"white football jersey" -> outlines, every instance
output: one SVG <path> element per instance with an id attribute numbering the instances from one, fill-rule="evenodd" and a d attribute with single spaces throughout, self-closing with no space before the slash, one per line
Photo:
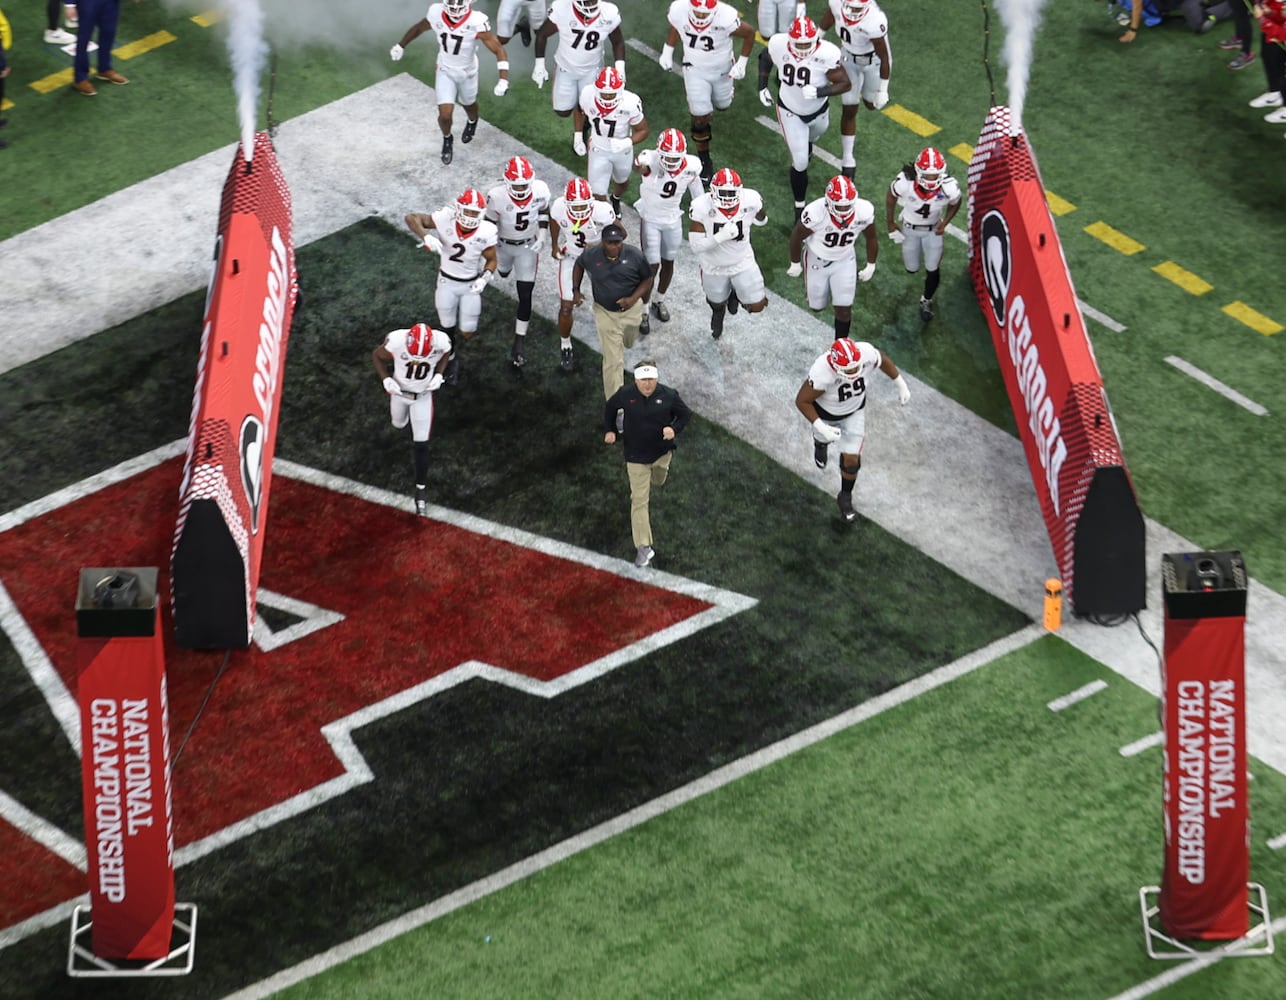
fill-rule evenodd
<path id="1" fill-rule="evenodd" d="M 479 33 L 488 33 L 492 30 L 487 16 L 478 10 L 472 10 L 458 23 L 451 23 L 442 4 L 436 2 L 429 9 L 425 17 L 439 43 L 438 66 L 468 73 L 476 71 L 477 65 L 476 51 Z"/>
<path id="2" fill-rule="evenodd" d="M 403 390 L 413 393 L 426 392 L 428 383 L 441 359 L 450 352 L 452 345 L 448 334 L 441 330 L 434 329 L 431 351 L 426 359 L 411 358 L 406 348 L 409 329 L 394 330 L 386 336 L 383 346 L 392 356 L 392 375 Z"/>
<path id="3" fill-rule="evenodd" d="M 890 185 L 890 189 L 901 209 L 901 221 L 909 225 L 937 225 L 948 205 L 958 204 L 962 197 L 957 180 L 945 175 L 940 186 L 936 192 L 924 192 L 913 179 L 908 178 L 904 172 L 899 172 Z"/>
<path id="4" fill-rule="evenodd" d="M 732 275 L 755 263 L 751 242 L 751 231 L 755 217 L 763 210 L 763 199 L 757 191 L 742 187 L 738 208 L 730 214 L 717 207 L 708 192 L 694 200 L 689 211 L 689 219 L 702 225 L 706 233 L 712 235 L 727 225 L 739 227 L 738 237 L 697 252 L 702 271 L 714 275 Z"/>
<path id="5" fill-rule="evenodd" d="M 441 273 L 453 278 L 471 280 L 480 275 L 484 267 L 483 253 L 487 248 L 496 246 L 498 236 L 496 226 L 484 218 L 475 230 L 462 230 L 456 222 L 455 207 L 452 203 L 432 213 L 433 230 L 443 244 L 441 255 Z"/>
<path id="6" fill-rule="evenodd" d="M 733 59 L 732 33 L 742 24 L 735 7 L 719 1 L 712 16 L 699 29 L 688 16 L 691 9 L 690 0 L 676 0 L 669 7 L 667 19 L 679 36 L 683 47 L 683 65 L 702 70 L 725 71 L 731 66 Z"/>
<path id="7" fill-rule="evenodd" d="M 875 221 L 874 205 L 869 201 L 859 198 L 855 199 L 852 218 L 844 225 L 837 224 L 829 209 L 825 197 L 811 202 L 802 210 L 801 221 L 811 232 L 804 242 L 809 255 L 826 260 L 839 260 L 855 255 L 856 236 Z"/>
<path id="8" fill-rule="evenodd" d="M 834 29 L 843 49 L 856 55 L 865 55 L 874 51 L 873 39 L 888 37 L 888 21 L 887 16 L 874 0 L 866 5 L 866 13 L 859 21 L 851 22 L 844 17 L 842 10 L 843 0 L 829 0 L 829 8 L 835 22 Z"/>
<path id="9" fill-rule="evenodd" d="M 672 224 L 682 218 L 682 202 L 685 192 L 689 193 L 692 204 L 704 193 L 700 175 L 701 165 L 698 158 L 685 154 L 680 169 L 674 172 L 666 170 L 662 164 L 660 153 L 655 149 L 645 149 L 636 156 L 636 163 L 650 171 L 640 180 L 640 197 L 634 206 L 642 219 L 655 225 Z"/>
<path id="10" fill-rule="evenodd" d="M 821 355 L 813 362 L 808 374 L 808 381 L 814 389 L 821 391 L 822 395 L 816 402 L 819 407 L 835 417 L 846 416 L 863 408 L 866 402 L 866 389 L 869 378 L 882 362 L 882 355 L 872 344 L 858 341 L 857 346 L 860 353 L 859 375 L 853 380 L 836 372 L 830 365 L 828 352 Z"/>
<path id="11" fill-rule="evenodd" d="M 570 0 L 555 0 L 549 8 L 548 17 L 558 28 L 558 43 L 554 56 L 556 65 L 572 76 L 583 77 L 591 75 L 604 64 L 604 55 L 610 48 L 609 35 L 621 26 L 621 15 L 615 3 L 600 2 L 597 17 L 586 22 L 575 9 Z"/>
<path id="12" fill-rule="evenodd" d="M 633 128 L 644 120 L 641 98 L 630 90 L 621 90 L 616 108 L 606 112 L 597 103 L 598 88 L 591 84 L 581 90 L 580 107 L 590 125 L 589 149 L 601 152 L 620 153 L 634 149 L 631 137 Z"/>
<path id="13" fill-rule="evenodd" d="M 783 33 L 772 36 L 768 42 L 768 51 L 778 71 L 779 79 L 778 99 L 783 106 L 800 116 L 809 116 L 827 105 L 827 98 L 804 98 L 802 87 L 807 86 L 821 87 L 826 84 L 828 71 L 840 67 L 840 49 L 829 41 L 821 40 L 810 55 L 802 60 L 791 54 L 788 46 L 789 36 Z"/>
<path id="14" fill-rule="evenodd" d="M 494 186 L 487 194 L 486 218 L 496 226 L 500 239 L 524 241 L 538 236 L 540 219 L 548 217 L 551 195 L 548 185 L 542 180 L 532 179 L 529 199 L 522 205 L 517 204 L 510 195 L 507 186 L 503 183 Z"/>
<path id="15" fill-rule="evenodd" d="M 601 241 L 602 230 L 608 225 L 616 221 L 616 216 L 609 203 L 596 200 L 591 202 L 592 213 L 589 219 L 583 222 L 576 222 L 568 215 L 565 197 L 559 196 L 551 205 L 550 218 L 560 226 L 559 239 L 559 248 L 574 254 Z"/>

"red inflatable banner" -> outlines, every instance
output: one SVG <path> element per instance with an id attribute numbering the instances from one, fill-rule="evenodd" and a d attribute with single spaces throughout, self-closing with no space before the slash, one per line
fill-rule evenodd
<path id="1" fill-rule="evenodd" d="M 290 196 L 266 131 L 256 135 L 253 157 L 247 162 L 239 147 L 224 187 L 211 283 L 207 299 L 189 437 L 171 565 L 172 597 L 177 644 L 190 648 L 236 648 L 248 646 L 252 635 L 286 347 L 298 292 L 291 228 Z"/>
<path id="2" fill-rule="evenodd" d="M 1237 553 L 1201 553 L 1164 556 L 1163 567 L 1166 606 L 1164 648 L 1164 788 L 1165 862 L 1159 904 L 1159 917 L 1166 932 L 1176 939 L 1234 939 L 1248 933 L 1249 829 L 1245 679 L 1245 573 Z"/>
<path id="3" fill-rule="evenodd" d="M 1008 108 L 992 108 L 970 162 L 968 194 L 971 280 L 989 327 L 1067 597 L 1078 615 L 1130 613 L 1146 606 L 1144 527 L 1098 366 L 1084 324 L 1032 151 L 1022 130 L 1011 130 Z"/>
<path id="4" fill-rule="evenodd" d="M 81 716 L 83 798 L 94 955 L 112 959 L 160 959 L 170 955 L 175 903 L 168 713 L 163 644 L 155 593 L 156 570 L 82 570 L 81 598 L 78 602 L 78 699 Z"/>

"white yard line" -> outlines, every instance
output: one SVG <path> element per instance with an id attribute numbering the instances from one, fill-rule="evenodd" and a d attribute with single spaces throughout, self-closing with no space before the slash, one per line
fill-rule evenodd
<path id="1" fill-rule="evenodd" d="M 1268 414 L 1268 410 L 1186 360 L 1176 356 L 1166 356 L 1165 361 L 1180 371 L 1206 386 L 1225 398 L 1244 408 L 1257 416 L 1264 416 Z"/>
<path id="2" fill-rule="evenodd" d="M 1050 701 L 1047 706 L 1051 711 L 1060 712 L 1071 706 L 1089 698 L 1107 688 L 1107 683 L 1101 679 L 1097 679 L 1065 695 Z"/>

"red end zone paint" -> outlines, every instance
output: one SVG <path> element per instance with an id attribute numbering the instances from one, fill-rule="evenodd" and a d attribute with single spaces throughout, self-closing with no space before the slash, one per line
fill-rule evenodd
<path id="1" fill-rule="evenodd" d="M 272 651 L 235 651 L 211 703 L 174 769 L 175 843 L 181 848 L 341 774 L 343 770 L 319 728 L 472 660 L 548 682 L 712 607 L 710 603 L 575 562 L 281 476 L 273 489 L 274 542 L 267 552 L 260 583 L 269 590 L 342 614 L 345 620 Z M 73 613 L 77 566 L 166 565 L 169 548 L 168 512 L 174 509 L 181 468 L 176 459 L 0 534 L 0 579 L 73 695 L 76 640 Z M 220 664 L 224 652 L 197 652 L 175 647 L 167 615 L 165 629 L 173 745 L 177 748 Z M 66 899 L 65 871 L 48 867 L 48 891 L 19 908 L 28 916 Z M 0 852 L 0 880 L 9 885 L 18 853 Z M 9 909 L 4 925 L 23 915 Z"/>

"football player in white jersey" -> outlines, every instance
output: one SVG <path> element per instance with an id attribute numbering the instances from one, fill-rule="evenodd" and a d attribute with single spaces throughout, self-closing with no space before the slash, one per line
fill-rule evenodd
<path id="1" fill-rule="evenodd" d="M 444 383 L 444 371 L 453 345 L 445 332 L 433 329 L 427 324 L 419 323 L 408 329 L 393 330 L 372 353 L 374 366 L 390 399 L 391 424 L 398 429 L 411 425 L 413 437 L 414 481 L 414 498 L 416 514 L 427 514 L 427 477 L 429 462 L 429 442 L 434 412 L 434 392 Z"/>
<path id="2" fill-rule="evenodd" d="M 533 29 L 538 31 L 545 22 L 546 4 L 543 0 L 500 0 L 496 15 L 496 34 L 502 44 L 507 44 L 516 32 L 520 37 L 524 46 L 530 45 Z M 520 17 L 525 13 L 525 18 Z"/>
<path id="3" fill-rule="evenodd" d="M 575 118 L 578 130 L 588 124 L 587 178 L 598 199 L 607 199 L 610 190 L 610 201 L 614 212 L 619 216 L 621 207 L 620 199 L 628 186 L 634 157 L 634 146 L 646 140 L 650 130 L 638 95 L 626 89 L 621 74 L 613 67 L 605 67 L 599 71 L 594 83 L 582 91 Z"/>
<path id="4" fill-rule="evenodd" d="M 765 284 L 751 245 L 751 226 L 766 224 L 767 218 L 760 193 L 744 187 L 735 169 L 723 168 L 715 173 L 709 191 L 693 201 L 689 211 L 689 241 L 700 262 L 703 291 L 712 310 L 711 335 L 715 340 L 722 336 L 726 311 L 735 315 L 742 304 L 751 313 L 761 312 L 767 305 Z"/>
<path id="5" fill-rule="evenodd" d="M 822 39 L 820 30 L 809 17 L 800 17 L 793 22 L 788 32 L 773 35 L 759 57 L 759 98 L 765 107 L 777 106 L 777 118 L 791 157 L 790 180 L 797 222 L 807 199 L 808 176 L 807 171 L 813 145 L 826 131 L 829 125 L 829 96 L 846 93 L 852 83 L 841 64 L 840 50 L 832 43 Z M 769 75 L 775 65 L 778 77 L 778 94 L 775 102 L 768 87 Z"/>
<path id="6" fill-rule="evenodd" d="M 513 365 L 520 368 L 526 363 L 524 344 L 532 311 L 532 299 L 541 251 L 548 233 L 551 193 L 547 184 L 536 177 L 528 158 L 514 155 L 505 165 L 502 182 L 488 191 L 486 218 L 497 227 L 497 271 L 502 278 L 514 273 L 518 300 L 514 338 L 510 355 Z"/>
<path id="7" fill-rule="evenodd" d="M 583 89 L 593 84 L 604 63 L 604 51 L 609 41 L 613 52 L 614 66 L 625 80 L 625 45 L 618 6 L 605 0 L 554 0 L 549 9 L 547 19 L 535 37 L 535 60 L 531 78 L 540 88 L 549 77 L 545 62 L 547 40 L 557 33 L 558 43 L 555 53 L 555 72 L 552 94 L 553 109 L 561 117 L 569 117 L 577 106 Z M 578 127 L 573 142 L 577 155 L 585 155 L 585 133 Z"/>
<path id="8" fill-rule="evenodd" d="M 435 293 L 435 305 L 439 322 L 458 347 L 452 351 L 446 372 L 446 384 L 455 385 L 459 377 L 458 352 L 459 341 L 471 339 L 478 329 L 482 292 L 494 278 L 497 265 L 497 230 L 495 225 L 485 219 L 486 199 L 480 190 L 470 188 L 465 190 L 455 201 L 431 213 L 409 213 L 405 220 L 408 227 L 420 240 L 425 249 L 441 257 Z"/>
<path id="9" fill-rule="evenodd" d="M 669 322 L 670 315 L 664 299 L 672 278 L 674 263 L 683 240 L 683 197 L 687 192 L 691 204 L 704 194 L 701 177 L 701 162 L 686 153 L 686 139 L 680 130 L 670 127 L 662 132 L 655 149 L 644 150 L 637 155 L 636 164 L 641 174 L 640 197 L 635 206 L 640 218 L 640 246 L 656 280 L 649 308 L 650 314 L 662 322 Z M 645 312 L 639 333 L 646 336 L 650 331 L 650 317 Z"/>
<path id="10" fill-rule="evenodd" d="M 755 40 L 755 30 L 748 24 L 742 23 L 735 8 L 721 0 L 674 0 L 668 11 L 669 31 L 659 59 L 660 68 L 667 71 L 673 69 L 675 45 L 682 41 L 683 49 L 682 73 L 691 121 L 691 133 L 695 152 L 701 162 L 703 184 L 709 183 L 714 171 L 709 151 L 714 110 L 725 110 L 730 106 L 734 92 L 733 81 L 744 79 Z M 733 61 L 733 37 L 741 40 L 740 55 Z"/>
<path id="11" fill-rule="evenodd" d="M 891 182 L 886 198 L 886 221 L 889 238 L 901 246 L 904 265 L 908 273 L 919 272 L 922 262 L 926 272 L 924 290 L 919 302 L 921 319 L 926 322 L 933 318 L 932 300 L 940 281 L 940 269 L 946 228 L 962 204 L 962 194 L 956 180 L 947 174 L 945 156 L 936 148 L 924 148 L 912 164 L 907 164 Z M 895 208 L 901 207 L 899 223 L 895 225 Z"/>
<path id="12" fill-rule="evenodd" d="M 805 208 L 791 235 L 789 251 L 791 263 L 787 273 L 791 278 L 805 273 L 808 306 L 816 312 L 833 303 L 836 338 L 846 338 L 851 328 L 851 307 L 855 297 L 856 283 L 869 281 L 875 272 L 879 244 L 874 225 L 874 205 L 859 197 L 854 182 L 843 176 L 835 176 L 828 183 L 824 197 L 809 203 Z M 856 242 L 859 234 L 864 234 L 867 263 L 859 271 L 856 262 Z"/>
<path id="13" fill-rule="evenodd" d="M 560 337 L 560 365 L 565 372 L 573 369 L 574 359 L 571 336 L 575 295 L 573 275 L 576 260 L 585 249 L 600 242 L 603 229 L 617 219 L 609 203 L 596 199 L 588 181 L 583 178 L 574 178 L 567 183 L 564 194 L 555 200 L 550 208 L 551 255 L 559 262 L 558 291 L 560 302 L 558 321 Z"/>
<path id="14" fill-rule="evenodd" d="M 766 41 L 774 34 L 787 31 L 792 21 L 796 18 L 806 16 L 806 5 L 804 0 L 758 0 L 757 19 L 759 33 Z"/>
<path id="15" fill-rule="evenodd" d="M 438 101 L 438 123 L 443 136 L 441 159 L 445 165 L 453 160 L 452 123 L 456 100 L 465 108 L 467 118 L 461 139 L 466 144 L 472 141 L 477 127 L 479 111 L 477 102 L 479 83 L 476 48 L 479 41 L 496 56 L 499 78 L 494 90 L 496 97 L 507 93 L 509 64 L 504 46 L 491 31 L 490 23 L 485 14 L 471 9 L 470 0 L 446 0 L 431 6 L 424 18 L 412 25 L 390 50 L 392 61 L 400 61 L 407 45 L 424 32 L 431 31 L 437 40 L 439 47 L 434 87 Z"/>
<path id="16" fill-rule="evenodd" d="M 824 31 L 834 28 L 840 40 L 843 66 L 851 81 L 851 88 L 842 95 L 841 138 L 841 169 L 844 176 L 853 179 L 856 163 L 854 152 L 858 107 L 863 103 L 872 110 L 879 110 L 888 103 L 888 91 L 891 66 L 891 54 L 888 43 L 888 19 L 876 0 L 830 0 L 819 26 Z"/>
<path id="17" fill-rule="evenodd" d="M 892 359 L 866 342 L 842 338 L 835 340 L 830 349 L 815 359 L 797 393 L 795 405 L 812 427 L 815 465 L 823 469 L 827 466 L 829 445 L 837 443 L 841 449 L 840 468 L 841 481 L 837 504 L 844 521 L 852 522 L 856 517 L 852 495 L 861 460 L 865 431 L 865 410 L 868 379 L 877 368 L 892 380 L 896 387 L 900 404 L 905 405 L 910 397 L 909 388 Z"/>

